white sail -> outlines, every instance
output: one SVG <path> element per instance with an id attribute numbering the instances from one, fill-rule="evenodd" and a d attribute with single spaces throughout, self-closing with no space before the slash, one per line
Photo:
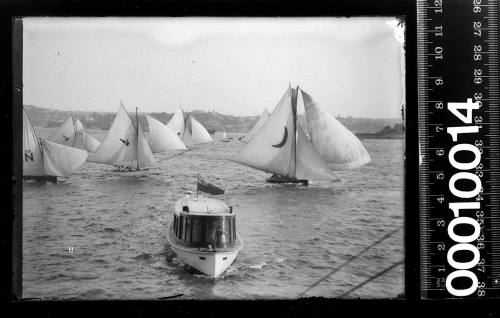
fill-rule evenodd
<path id="1" fill-rule="evenodd" d="M 184 144 L 177 134 L 175 134 L 172 130 L 162 123 L 156 119 L 146 114 L 146 118 L 148 122 L 150 134 L 150 140 L 151 150 L 155 153 L 163 152 L 171 150 L 179 150 L 186 149 Z"/>
<path id="2" fill-rule="evenodd" d="M 139 125 L 138 130 L 138 137 L 137 141 L 138 145 L 138 162 L 140 167 L 152 167 L 156 166 L 156 162 L 155 158 L 143 131 Z"/>
<path id="3" fill-rule="evenodd" d="M 226 130 L 224 129 L 222 136 L 222 140 L 224 141 L 228 141 L 229 140 L 227 136 Z"/>
<path id="4" fill-rule="evenodd" d="M 72 146 L 73 144 L 74 139 L 75 135 L 75 128 L 74 126 L 72 117 L 70 116 L 52 135 L 47 138 L 47 140 L 64 145 L 68 146 Z"/>
<path id="5" fill-rule="evenodd" d="M 187 126 L 186 128 L 182 136 L 183 136 L 182 140 L 186 147 L 190 147 L 194 145 L 191 134 Z"/>
<path id="6" fill-rule="evenodd" d="M 304 104 L 309 134 L 313 145 L 323 159 L 331 170 L 341 170 L 350 169 L 362 166 L 371 160 L 369 155 L 359 139 L 350 131 L 331 115 L 326 112 L 323 108 L 316 104 L 308 94 L 302 91 L 302 96 Z"/>
<path id="7" fill-rule="evenodd" d="M 23 176 L 41 176 L 45 175 L 43 163 L 43 159 L 42 150 L 39 140 L 30 122 L 25 109 L 23 107 Z"/>
<path id="8" fill-rule="evenodd" d="M 289 88 L 285 93 L 281 100 L 270 115 L 268 120 L 264 123 L 262 127 L 237 156 L 231 160 L 254 168 L 292 178 L 295 178 L 295 157 L 294 153 L 295 143 L 295 138 L 292 105 L 292 90 Z"/>
<path id="9" fill-rule="evenodd" d="M 47 176 L 67 177 L 83 164 L 87 160 L 88 154 L 86 150 L 77 149 L 72 147 L 66 146 L 46 140 L 42 140 L 43 153 L 44 171 Z"/>
<path id="10" fill-rule="evenodd" d="M 328 167 L 314 147 L 302 128 L 298 125 L 297 133 L 298 137 L 297 138 L 296 165 L 296 172 L 295 176 L 297 179 L 310 180 L 340 180 L 332 174 Z"/>
<path id="11" fill-rule="evenodd" d="M 213 141 L 210 135 L 203 125 L 196 120 L 192 115 L 190 115 L 191 123 L 191 140 L 193 144 L 200 144 L 209 142 Z"/>
<path id="12" fill-rule="evenodd" d="M 184 133 L 186 129 L 185 125 L 185 121 L 184 114 L 181 108 L 180 107 L 169 121 L 166 126 L 180 138 L 183 139 Z"/>
<path id="13" fill-rule="evenodd" d="M 88 150 L 86 151 L 90 152 L 95 152 L 101 143 L 94 137 L 87 133 L 83 125 L 79 119 L 76 119 L 74 127 L 75 134 L 72 146 L 76 148 Z"/>
<path id="14" fill-rule="evenodd" d="M 123 105 L 121 105 L 111 127 L 104 140 L 93 155 L 89 156 L 89 161 L 105 164 L 123 166 L 132 169 L 139 167 L 151 166 L 155 165 L 154 157 L 143 132 L 139 126 L 137 130 Z"/>
<path id="15" fill-rule="evenodd" d="M 122 104 L 121 105 L 109 130 L 105 138 L 101 144 L 100 144 L 95 153 L 89 156 L 88 161 L 113 165 L 115 164 L 113 157 L 119 152 L 122 147 L 126 142 L 130 142 L 127 138 L 127 133 L 130 127 L 133 126 L 129 116 Z"/>
<path id="16" fill-rule="evenodd" d="M 267 120 L 268 119 L 270 115 L 267 109 L 265 109 L 263 113 L 261 115 L 259 119 L 252 129 L 242 140 L 244 143 L 248 143 L 255 135 L 260 129 Z"/>

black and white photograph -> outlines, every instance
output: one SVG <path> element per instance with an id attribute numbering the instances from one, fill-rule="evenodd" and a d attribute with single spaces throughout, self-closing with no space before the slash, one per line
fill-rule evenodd
<path id="1" fill-rule="evenodd" d="M 22 146 L 23 150 L 22 221 L 22 297 L 50 300 L 171 299 L 226 300 L 241 299 L 295 299 L 313 297 L 352 299 L 391 299 L 404 297 L 405 91 L 405 19 L 394 16 L 359 17 L 269 18 L 217 17 L 22 17 Z"/>

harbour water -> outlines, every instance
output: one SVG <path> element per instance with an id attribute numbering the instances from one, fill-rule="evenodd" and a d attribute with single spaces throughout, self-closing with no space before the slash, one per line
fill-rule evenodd
<path id="1" fill-rule="evenodd" d="M 259 299 L 294 298 L 328 273 L 386 234 L 402 225 L 404 220 L 403 157 L 404 142 L 400 140 L 362 140 L 372 159 L 370 163 L 356 170 L 336 172 L 338 182 L 311 182 L 308 187 L 297 185 L 275 185 L 264 182 L 270 174 L 227 161 L 245 145 L 237 140 L 241 134 L 227 134 L 234 139 L 227 143 L 221 142 L 220 135 L 214 136 L 215 142 L 197 146 L 184 154 L 165 160 L 173 154 L 155 154 L 159 166 L 140 173 L 113 172 L 111 166 L 86 163 L 72 176 L 57 183 L 24 182 L 23 190 L 23 296 L 47 299 L 152 299 L 181 294 L 177 299 Z M 173 219 L 173 204 L 188 191 L 196 191 L 196 177 L 199 172 L 207 181 L 225 189 L 227 193 L 219 198 L 233 206 L 237 216 L 237 232 L 245 244 L 236 261 L 220 278 L 214 279 L 192 272 L 171 252 L 166 239 L 167 227 Z M 403 234 L 401 230 L 352 262 L 309 291 L 306 296 L 336 297 L 404 258 Z M 347 297 L 376 298 L 392 298 L 403 292 L 403 267 L 399 266 L 351 293 Z M 37 128 L 40 137 L 49 135 L 53 129 Z M 91 134 L 101 141 L 105 132 L 89 130 Z"/>

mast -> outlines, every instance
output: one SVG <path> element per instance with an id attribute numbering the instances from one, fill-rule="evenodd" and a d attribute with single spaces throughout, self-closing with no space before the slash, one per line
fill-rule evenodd
<path id="1" fill-rule="evenodd" d="M 138 107 L 136 107 L 136 150 L 137 162 L 137 166 L 136 170 L 139 170 L 139 132 L 138 111 Z"/>
<path id="2" fill-rule="evenodd" d="M 184 121 L 184 128 L 183 135 L 183 139 L 184 141 L 184 137 L 187 130 L 188 133 L 189 134 L 188 124 L 190 116 L 190 113 L 187 113 L 187 116 L 184 115 L 184 112 L 181 107 L 182 112 Z M 192 131 L 191 132 L 192 134 Z"/>
<path id="3" fill-rule="evenodd" d="M 295 167 L 294 176 L 294 178 L 296 174 L 297 158 L 297 142 L 296 138 L 297 134 L 297 105 L 298 91 L 299 87 L 298 85 L 294 93 L 293 89 L 292 92 L 292 103 L 293 123 L 293 129 L 294 143 L 292 147 L 293 148 L 294 156 Z"/>

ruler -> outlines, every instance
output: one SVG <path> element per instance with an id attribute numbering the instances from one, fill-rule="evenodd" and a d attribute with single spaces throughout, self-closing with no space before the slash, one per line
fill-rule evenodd
<path id="1" fill-rule="evenodd" d="M 500 187 L 498 51 L 499 0 L 417 0 L 418 125 L 420 158 L 419 162 L 420 242 L 420 283 L 421 297 L 425 299 L 469 298 L 491 298 L 500 297 Z"/>

